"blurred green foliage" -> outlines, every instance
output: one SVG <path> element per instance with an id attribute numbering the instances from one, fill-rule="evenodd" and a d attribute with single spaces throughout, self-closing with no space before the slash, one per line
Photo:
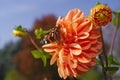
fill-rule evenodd
<path id="1" fill-rule="evenodd" d="M 11 69 L 7 74 L 7 75 L 4 80 L 27 80 L 27 78 L 19 73 L 16 69 Z"/>
<path id="2" fill-rule="evenodd" d="M 112 21 L 112 22 L 116 28 L 117 26 L 120 27 L 120 10 L 117 11 L 113 11 L 114 17 Z"/>
<path id="3" fill-rule="evenodd" d="M 103 80 L 103 78 L 100 73 L 96 70 L 94 69 L 89 70 L 86 74 L 85 72 L 85 74 L 78 77 L 78 80 Z"/>
<path id="4" fill-rule="evenodd" d="M 4 48 L 0 50 L 0 80 L 3 80 L 4 77 L 11 68 L 15 67 L 15 63 L 14 65 L 12 61 L 13 58 L 16 54 L 21 48 L 21 46 L 22 40 L 17 41 L 16 43 L 10 42 L 7 44 L 6 44 Z"/>

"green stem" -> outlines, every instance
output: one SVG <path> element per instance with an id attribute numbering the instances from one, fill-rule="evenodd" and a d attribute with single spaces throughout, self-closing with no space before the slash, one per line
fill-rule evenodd
<path id="1" fill-rule="evenodd" d="M 109 52 L 109 54 L 112 54 L 113 49 L 115 40 L 117 33 L 119 21 L 119 17 L 118 19 L 119 14 L 117 14 L 116 17 L 116 25 L 114 31 L 112 40 Z"/>
<path id="2" fill-rule="evenodd" d="M 112 54 L 113 49 L 116 37 L 119 25 L 119 14 L 116 14 L 116 24 L 114 30 L 112 41 L 110 47 L 109 54 Z M 110 76 L 110 80 L 112 80 L 112 76 Z"/>
<path id="3" fill-rule="evenodd" d="M 102 48 L 103 50 L 101 55 L 99 55 L 99 58 L 101 62 L 103 74 L 104 74 L 104 79 L 107 80 L 108 80 L 107 74 L 107 70 L 106 72 L 105 67 L 107 68 L 108 66 L 107 54 L 106 54 L 104 42 L 103 36 L 102 27 L 100 27 L 100 31 L 102 43 Z M 104 64 L 104 60 L 102 56 L 103 53 L 105 60 L 105 65 Z"/>
<path id="4" fill-rule="evenodd" d="M 102 33 L 102 27 L 100 27 L 100 30 L 102 42 L 102 47 L 103 51 L 102 52 L 105 58 L 106 66 L 107 67 L 108 67 L 108 63 L 107 56 L 104 43 L 103 34 L 102 35 L 103 31 Z"/>
<path id="5" fill-rule="evenodd" d="M 40 51 L 39 47 L 38 46 L 32 38 L 30 34 L 28 32 L 28 36 L 31 42 L 38 51 Z"/>
<path id="6" fill-rule="evenodd" d="M 102 56 L 103 55 L 99 55 L 99 58 L 102 66 L 102 70 L 104 77 L 105 80 L 109 80 L 107 78 L 107 74 L 105 70 L 103 69 L 105 68 L 104 63 Z"/>

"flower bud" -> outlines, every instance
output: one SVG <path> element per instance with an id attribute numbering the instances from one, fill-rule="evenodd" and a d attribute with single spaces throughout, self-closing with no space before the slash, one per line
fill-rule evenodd
<path id="1" fill-rule="evenodd" d="M 16 36 L 23 38 L 27 35 L 25 34 L 27 33 L 23 32 L 17 30 L 13 30 L 13 35 Z"/>
<path id="2" fill-rule="evenodd" d="M 104 26 L 108 24 L 108 23 L 112 21 L 112 11 L 110 7 L 104 4 L 99 4 L 97 5 L 91 9 L 89 19 L 94 25 L 95 27 L 98 26 Z"/>

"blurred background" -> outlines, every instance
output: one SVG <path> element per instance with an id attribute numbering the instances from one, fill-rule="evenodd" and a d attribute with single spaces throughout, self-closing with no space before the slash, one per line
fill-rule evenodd
<path id="1" fill-rule="evenodd" d="M 0 80 L 61 80 L 58 75 L 56 65 L 50 66 L 49 64 L 49 60 L 46 62 L 48 62 L 46 67 L 44 67 L 42 62 L 41 59 L 34 59 L 32 55 L 31 54 L 31 50 L 35 49 L 27 37 L 24 40 L 17 37 L 14 37 L 12 33 L 13 30 L 16 26 L 21 25 L 25 27 L 29 32 L 32 37 L 39 46 L 40 44 L 39 40 L 35 39 L 34 30 L 37 28 L 41 27 L 44 29 L 49 29 L 53 26 L 55 25 L 56 21 L 59 16 L 65 16 L 70 9 L 78 8 L 82 10 L 86 16 L 88 16 L 91 8 L 99 1 L 100 2 L 109 5 L 113 11 L 115 11 L 120 10 L 120 0 L 72 0 L 17 0 L 0 0 Z M 103 80 L 103 76 L 99 68 L 100 67 L 96 67 L 91 70 L 85 74 L 79 77 L 79 80 L 88 80 L 86 79 L 93 80 Z M 109 50 L 109 46 L 112 38 L 114 26 L 110 23 L 105 27 L 103 29 L 105 42 L 107 51 Z M 120 29 L 117 34 L 117 37 L 115 41 L 114 51 L 113 55 L 114 54 L 118 60 L 120 56 Z M 113 80 L 120 80 L 119 70 L 113 77 Z"/>

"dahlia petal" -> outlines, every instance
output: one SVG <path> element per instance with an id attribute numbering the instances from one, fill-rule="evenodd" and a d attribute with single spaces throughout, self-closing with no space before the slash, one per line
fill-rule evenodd
<path id="1" fill-rule="evenodd" d="M 93 35 L 93 34 L 88 38 L 91 39 L 96 39 L 102 37 L 99 35 Z"/>
<path id="2" fill-rule="evenodd" d="M 77 25 L 79 24 L 76 23 L 74 23 L 72 24 L 74 32 L 77 34 Z"/>
<path id="3" fill-rule="evenodd" d="M 93 29 L 93 24 L 89 23 L 90 24 L 89 28 L 87 27 L 85 27 L 87 28 L 82 31 L 89 32 Z M 86 31 L 86 29 L 87 29 L 87 30 Z"/>
<path id="4" fill-rule="evenodd" d="M 95 48 L 96 50 L 99 50 L 102 49 L 102 42 L 99 42 L 98 41 L 96 42 L 97 43 L 92 45 L 92 48 Z M 97 45 L 96 44 L 97 44 Z"/>
<path id="5" fill-rule="evenodd" d="M 97 42 L 98 44 L 96 47 L 96 49 L 101 49 L 102 47 L 102 42 Z"/>
<path id="6" fill-rule="evenodd" d="M 90 41 L 89 40 L 85 40 L 79 43 L 81 44 L 79 45 L 90 44 Z"/>
<path id="7" fill-rule="evenodd" d="M 46 49 L 48 48 L 44 49 L 44 51 L 51 53 L 56 51 L 56 49 L 48 49 L 50 48 Z"/>
<path id="8" fill-rule="evenodd" d="M 56 53 L 54 54 L 53 55 L 50 61 L 50 65 L 53 65 L 58 58 L 58 54 Z"/>
<path id="9" fill-rule="evenodd" d="M 89 58 L 83 57 L 85 56 L 80 56 L 78 59 L 79 62 L 83 63 L 87 63 L 91 61 L 91 59 Z"/>
<path id="10" fill-rule="evenodd" d="M 83 52 L 80 54 L 85 55 L 83 56 L 89 59 L 92 58 L 87 54 L 89 53 Z"/>
<path id="11" fill-rule="evenodd" d="M 91 31 L 92 27 L 92 24 L 88 21 L 86 21 L 84 22 L 80 24 L 79 24 L 78 28 L 78 32 L 87 32 Z"/>
<path id="12" fill-rule="evenodd" d="M 44 48 L 44 51 L 48 52 L 52 53 L 50 52 L 55 52 L 56 50 L 57 44 L 55 43 L 49 43 L 51 44 L 46 44 L 41 47 Z"/>
<path id="13" fill-rule="evenodd" d="M 61 17 L 59 16 L 56 23 L 56 26 L 59 26 L 61 21 Z"/>
<path id="14" fill-rule="evenodd" d="M 83 32 L 79 34 L 77 35 L 79 35 L 78 39 L 83 39 L 88 38 L 89 34 L 88 32 Z"/>
<path id="15" fill-rule="evenodd" d="M 81 64 L 83 63 L 79 64 L 81 63 L 78 64 L 84 68 L 84 69 L 89 70 L 90 66 L 89 68 L 89 65 L 85 65 L 89 63 L 85 63 Z"/>
<path id="16" fill-rule="evenodd" d="M 62 78 L 63 76 L 61 69 L 58 67 L 58 72 L 60 77 Z"/>
<path id="17" fill-rule="evenodd" d="M 52 47 L 56 48 L 57 47 L 57 43 L 49 43 L 51 44 L 46 44 L 41 47 L 44 48 L 54 48 Z"/>
<path id="18" fill-rule="evenodd" d="M 72 20 L 73 15 L 73 11 L 71 9 L 71 12 L 70 10 L 65 18 L 65 20 Z"/>
<path id="19" fill-rule="evenodd" d="M 82 45 L 82 50 L 86 50 L 90 48 L 91 46 L 91 42 L 89 41 L 82 41 L 84 42 L 80 42 L 81 47 Z"/>
<path id="20" fill-rule="evenodd" d="M 65 71 L 67 73 L 65 73 L 68 77 L 70 74 L 70 73 L 67 67 L 66 66 Z"/>
<path id="21" fill-rule="evenodd" d="M 78 18 L 73 21 L 73 22 L 77 22 L 78 24 L 77 28 L 81 27 L 80 26 L 80 23 L 81 25 L 84 21 L 86 19 L 82 16 Z M 79 31 L 78 30 L 78 32 L 79 32 Z"/>
<path id="22" fill-rule="evenodd" d="M 96 59 L 94 57 L 89 64 L 89 66 L 93 66 L 96 65 Z"/>
<path id="23" fill-rule="evenodd" d="M 71 43 L 70 45 L 72 48 L 81 49 L 81 46 L 77 43 Z"/>
<path id="24" fill-rule="evenodd" d="M 70 69 L 72 72 L 74 77 L 77 77 L 77 73 L 70 65 Z"/>
<path id="25" fill-rule="evenodd" d="M 94 58 L 95 57 L 101 53 L 102 52 L 95 49 L 96 48 L 91 48 L 88 53 L 88 54 L 90 58 Z"/>
<path id="26" fill-rule="evenodd" d="M 65 62 L 63 60 L 63 47 L 59 52 L 58 54 L 60 62 L 61 63 Z"/>
<path id="27" fill-rule="evenodd" d="M 78 60 L 74 59 L 70 61 L 69 64 L 71 67 L 72 68 L 76 68 L 77 66 L 77 61 Z"/>
<path id="28" fill-rule="evenodd" d="M 61 64 L 59 59 L 57 63 L 59 64 L 57 64 L 58 66 L 58 72 L 61 78 L 62 78 L 66 79 L 67 77 L 68 76 L 64 74 L 66 73 L 63 71 L 65 71 L 63 63 L 62 62 Z"/>
<path id="29" fill-rule="evenodd" d="M 76 21 L 76 19 L 83 17 L 84 14 L 83 13 L 81 10 L 77 9 L 77 13 L 73 16 L 73 20 Z"/>
<path id="30" fill-rule="evenodd" d="M 70 53 L 76 55 L 80 55 L 82 51 L 81 46 L 80 45 L 76 43 L 72 43 L 71 46 Z"/>
<path id="31" fill-rule="evenodd" d="M 83 67 L 85 66 L 78 65 L 77 68 L 77 70 L 85 72 L 88 71 L 88 68 Z M 83 63 L 83 65 L 84 65 L 84 64 Z"/>
<path id="32" fill-rule="evenodd" d="M 83 32 L 89 32 L 93 29 L 93 25 L 88 21 L 86 21 L 86 24 L 80 23 L 85 27 L 82 27 L 80 31 Z"/>
<path id="33" fill-rule="evenodd" d="M 70 49 L 70 53 L 76 55 L 80 55 L 82 51 L 80 48 L 80 50 L 76 49 L 77 50 Z"/>
<path id="34" fill-rule="evenodd" d="M 90 40 L 91 42 L 91 44 L 96 44 L 98 40 L 96 39 Z"/>

